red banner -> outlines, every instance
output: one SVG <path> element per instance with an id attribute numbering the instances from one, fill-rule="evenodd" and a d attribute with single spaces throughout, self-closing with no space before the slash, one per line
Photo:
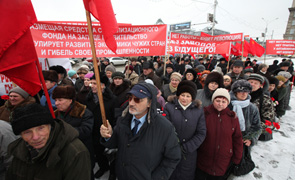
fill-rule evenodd
<path id="1" fill-rule="evenodd" d="M 68 25 L 62 24 L 40 23 L 35 23 L 31 28 L 33 38 L 36 50 L 39 58 L 68 58 L 73 57 L 77 58 L 82 57 L 90 57 L 92 56 L 87 26 L 81 25 Z M 142 25 L 140 26 L 119 26 L 119 29 L 115 35 L 115 37 L 117 44 L 117 56 L 142 56 L 165 55 L 167 25 Z M 93 26 L 93 31 L 95 42 L 97 57 L 112 57 L 116 56 L 105 44 L 100 26 Z"/>
<path id="2" fill-rule="evenodd" d="M 225 39 L 235 39 L 233 38 L 224 38 L 226 37 L 230 37 L 230 35 L 229 34 L 225 35 L 218 36 L 219 38 L 215 38 L 216 36 L 208 37 L 204 37 L 191 35 L 175 33 L 171 32 L 171 42 L 169 47 L 168 48 L 168 52 L 172 54 L 220 54 L 224 54 L 229 53 L 230 44 L 224 45 L 226 44 L 223 43 L 233 41 L 231 40 L 226 41 Z M 240 33 L 241 37 L 242 39 L 242 33 Z M 231 35 L 235 35 L 231 37 L 233 37 L 236 35 L 232 34 Z M 208 41 L 206 41 L 210 39 L 212 40 Z M 223 39 L 223 41 L 220 40 Z"/>
<path id="3" fill-rule="evenodd" d="M 293 55 L 295 52 L 295 40 L 267 40 L 266 43 L 266 54 L 275 55 L 275 54 L 284 55 Z"/>

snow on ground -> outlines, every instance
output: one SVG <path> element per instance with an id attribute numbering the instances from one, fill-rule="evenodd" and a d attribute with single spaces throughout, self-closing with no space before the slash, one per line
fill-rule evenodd
<path id="1" fill-rule="evenodd" d="M 258 144 L 253 147 L 251 152 L 252 158 L 256 165 L 255 169 L 248 174 L 244 176 L 236 177 L 232 176 L 228 179 L 235 180 L 252 180 L 256 179 L 263 180 L 295 180 L 295 90 L 293 89 L 291 94 L 290 105 L 293 109 L 289 111 L 286 111 L 286 115 L 283 116 L 280 122 L 281 128 L 278 130 L 273 132 L 273 139 L 269 141 L 263 142 L 258 140 Z"/>

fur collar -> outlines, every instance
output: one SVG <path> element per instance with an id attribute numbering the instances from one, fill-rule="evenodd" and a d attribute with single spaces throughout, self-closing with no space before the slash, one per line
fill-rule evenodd
<path id="1" fill-rule="evenodd" d="M 168 95 L 167 102 L 168 102 L 172 104 L 176 104 L 174 105 L 178 104 L 178 99 L 176 95 L 170 95 L 169 97 Z M 193 100 L 191 105 L 196 106 L 194 107 L 200 108 L 202 104 L 202 102 L 200 100 L 196 99 L 194 100 Z"/>
<path id="2" fill-rule="evenodd" d="M 80 104 L 80 103 L 76 101 L 72 104 L 74 105 L 71 105 L 71 109 L 69 113 L 68 114 L 69 116 L 78 118 L 82 118 L 82 117 L 84 114 L 86 109 L 86 105 Z M 58 116 L 59 111 L 57 110 L 55 110 L 55 115 Z"/>

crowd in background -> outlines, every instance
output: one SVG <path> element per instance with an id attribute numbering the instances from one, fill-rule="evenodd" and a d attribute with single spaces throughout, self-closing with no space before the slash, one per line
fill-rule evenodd
<path id="1" fill-rule="evenodd" d="M 292 60 L 283 59 L 281 62 L 274 60 L 272 65 L 268 65 L 249 58 L 242 62 L 240 57 L 234 57 L 228 62 L 223 58 L 218 60 L 214 55 L 207 59 L 203 58 L 194 59 L 189 56 L 175 57 L 170 56 L 166 61 L 160 57 L 145 57 L 131 58 L 129 63 L 125 67 L 123 72 L 117 71 L 115 66 L 111 64 L 107 58 L 100 59 L 99 67 L 100 73 L 100 84 L 97 83 L 92 67 L 85 63 L 75 71 L 71 70 L 67 72 L 64 67 L 57 65 L 43 71 L 43 75 L 56 118 L 74 127 L 78 132 L 78 138 L 88 150 L 90 159 L 89 166 L 93 171 L 96 164 L 100 167 L 96 172 L 91 171 L 90 179 L 99 178 L 110 170 L 109 180 L 118 178 L 116 167 L 117 149 L 108 149 L 101 142 L 102 137 L 99 130 L 103 124 L 99 98 L 97 94 L 98 86 L 101 87 L 106 118 L 112 127 L 116 127 L 117 121 L 129 104 L 130 98 L 130 92 L 135 85 L 143 82 L 152 85 L 156 90 L 156 112 L 172 123 L 176 131 L 181 151 L 181 159 L 169 177 L 173 179 L 226 179 L 235 167 L 240 164 L 245 149 L 249 151 L 259 140 L 267 141 L 273 138 L 268 129 L 274 129 L 281 120 L 287 110 L 292 109 L 289 105 L 291 91 L 293 84 L 293 75 L 294 69 Z M 5 172 L 12 158 L 7 155 L 7 146 L 17 138 L 12 132 L 10 125 L 15 117 L 14 112 L 16 108 L 36 103 L 48 108 L 47 100 L 42 90 L 34 98 L 18 86 L 9 91 L 9 99 L 1 102 L 0 112 L 1 144 L 1 173 Z"/>

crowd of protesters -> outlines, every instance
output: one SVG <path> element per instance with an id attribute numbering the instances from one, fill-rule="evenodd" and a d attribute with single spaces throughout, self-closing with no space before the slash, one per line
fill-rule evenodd
<path id="1" fill-rule="evenodd" d="M 18 86 L 14 88 L 8 94 L 9 98 L 5 100 L 0 108 L 0 180 L 6 176 L 6 180 L 31 179 L 68 179 L 91 180 L 102 177 L 109 170 L 109 180 L 120 179 L 175 179 L 184 180 L 227 179 L 233 170 L 240 165 L 246 146 L 249 151 L 259 140 L 266 141 L 273 139 L 272 135 L 267 129 L 277 127 L 273 124 L 280 122 L 286 111 L 292 109 L 289 105 L 291 91 L 293 83 L 293 64 L 291 60 L 282 59 L 282 63 L 275 59 L 271 66 L 247 58 L 244 62 L 238 57 L 234 57 L 228 63 L 223 57 L 218 61 L 214 55 L 209 58 L 171 57 L 165 61 L 159 57 L 139 57 L 130 59 L 130 64 L 126 65 L 123 72 L 117 71 L 107 58 L 102 58 L 99 64 L 100 76 L 100 84 L 98 84 L 92 68 L 85 63 L 75 71 L 71 70 L 67 72 L 64 67 L 57 65 L 43 71 L 46 86 L 56 119 L 53 119 L 48 110 L 48 103 L 42 89 L 34 98 Z M 100 99 L 97 94 L 99 85 L 101 88 L 107 124 L 103 124 Z M 93 171 L 98 164 L 98 170 Z"/>

